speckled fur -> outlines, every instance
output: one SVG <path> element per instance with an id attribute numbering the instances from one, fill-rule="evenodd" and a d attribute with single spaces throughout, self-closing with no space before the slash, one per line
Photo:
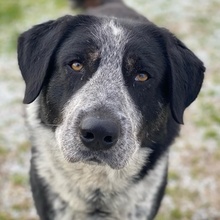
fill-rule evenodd
<path id="1" fill-rule="evenodd" d="M 102 28 L 97 30 L 94 34 L 100 40 L 102 60 L 98 69 L 94 75 L 69 101 L 66 105 L 63 111 L 63 123 L 57 127 L 55 134 L 42 126 L 40 122 L 37 118 L 38 100 L 31 104 L 27 108 L 28 122 L 35 136 L 34 138 L 38 151 L 33 157 L 36 158 L 36 165 L 39 175 L 44 178 L 48 185 L 49 193 L 51 190 L 51 200 L 55 214 L 54 219 L 58 220 L 62 218 L 64 220 L 93 220 L 104 219 L 127 220 L 146 219 L 146 216 L 150 215 L 157 191 L 161 185 L 166 173 L 167 161 L 166 154 L 158 163 L 158 164 L 145 179 L 138 184 L 133 185 L 132 177 L 139 172 L 141 168 L 145 163 L 151 150 L 147 148 L 140 149 L 140 145 L 137 135 L 139 131 L 141 123 L 141 113 L 135 107 L 124 85 L 121 69 L 122 62 L 121 58 L 126 40 L 129 36 L 113 19 L 108 23 L 103 23 Z M 122 133 L 121 138 L 113 148 L 106 152 L 97 152 L 86 155 L 86 159 L 96 154 L 97 157 L 109 165 L 94 165 L 81 162 L 85 160 L 84 155 L 81 154 L 81 150 L 85 148 L 76 134 L 81 118 L 85 115 L 106 115 L 106 114 L 120 121 Z M 68 163 L 71 159 L 78 163 Z M 97 214 L 91 215 L 97 210 L 101 211 Z M 59 196 L 54 196 L 52 192 L 56 192 Z M 64 200 L 68 205 L 62 205 Z M 97 190 L 99 191 L 99 195 L 96 195 Z"/>
<path id="2" fill-rule="evenodd" d="M 60 147 L 63 151 L 66 159 L 72 161 L 76 162 L 78 161 L 96 156 L 102 161 L 106 161 L 113 169 L 119 169 L 124 167 L 133 153 L 137 150 L 140 144 L 137 137 L 140 128 L 141 114 L 135 107 L 124 85 L 124 82 L 121 70 L 122 63 L 123 51 L 128 35 L 113 19 L 102 24 L 101 28 L 96 26 L 94 35 L 101 46 L 101 62 L 97 71 L 94 75 L 69 101 L 63 113 L 63 123 L 56 129 L 56 137 Z M 121 137 L 115 146 L 108 151 L 96 152 L 92 152 L 88 155 L 83 155 L 82 151 L 86 149 L 80 140 L 79 136 L 73 135 L 79 133 L 79 126 L 80 122 L 85 115 L 92 115 L 96 117 L 109 117 L 120 123 L 121 131 Z M 74 155 L 70 154 L 74 148 Z"/>
<path id="3" fill-rule="evenodd" d="M 109 0 L 94 1 L 90 0 L 79 1 L 85 8 L 94 5 L 98 6 L 88 10 L 87 15 L 67 16 L 35 26 L 21 35 L 18 41 L 18 61 L 26 86 L 24 101 L 27 106 L 27 123 L 30 131 L 32 144 L 32 154 L 30 176 L 31 186 L 37 212 L 41 220 L 153 220 L 159 208 L 166 186 L 169 147 L 178 134 L 180 125 L 183 121 L 183 112 L 197 96 L 201 87 L 205 69 L 202 62 L 179 40 L 166 29 L 158 27 L 145 18 L 123 4 L 123 1 Z M 91 149 L 84 146 L 82 138 L 82 121 L 88 117 L 111 121 L 118 126 L 117 142 L 108 149 Z M 82 71 L 75 71 L 72 67 L 73 62 L 80 62 L 83 66 Z M 147 80 L 135 80 L 142 74 L 146 74 Z"/>

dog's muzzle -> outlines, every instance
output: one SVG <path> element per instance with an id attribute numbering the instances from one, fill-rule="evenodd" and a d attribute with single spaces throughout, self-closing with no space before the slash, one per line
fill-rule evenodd
<path id="1" fill-rule="evenodd" d="M 100 108 L 96 108 L 96 111 L 91 109 L 70 113 L 67 118 L 61 126 L 56 129 L 56 136 L 60 149 L 61 149 L 65 159 L 69 162 L 73 163 L 80 162 L 92 164 L 108 165 L 114 169 L 122 169 L 129 161 L 136 149 L 138 144 L 135 140 L 134 131 L 130 118 L 119 110 L 113 112 L 109 110 L 103 110 L 103 105 L 101 111 Z"/>

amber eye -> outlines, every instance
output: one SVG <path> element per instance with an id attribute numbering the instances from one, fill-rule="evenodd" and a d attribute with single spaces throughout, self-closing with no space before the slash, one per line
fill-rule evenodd
<path id="1" fill-rule="evenodd" d="M 143 73 L 140 73 L 142 74 L 138 74 L 135 78 L 135 81 L 142 82 L 147 81 L 149 78 L 147 74 Z"/>
<path id="2" fill-rule="evenodd" d="M 80 62 L 75 61 L 75 63 L 74 61 L 71 65 L 71 67 L 74 71 L 78 72 L 82 70 L 83 66 Z"/>

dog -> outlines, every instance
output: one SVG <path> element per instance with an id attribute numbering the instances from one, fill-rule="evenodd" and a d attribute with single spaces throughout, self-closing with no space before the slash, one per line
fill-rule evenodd
<path id="1" fill-rule="evenodd" d="M 26 87 L 23 101 L 26 106 L 26 116 L 32 144 L 32 153 L 30 173 L 30 180 L 33 197 L 37 212 L 41 220 L 151 220 L 156 216 L 166 187 L 167 178 L 169 147 L 178 135 L 183 119 L 184 110 L 196 99 L 202 85 L 205 69 L 203 63 L 176 37 L 166 29 L 158 27 L 146 18 L 127 6 L 120 0 L 84 0 L 72 2 L 86 10 L 84 14 L 73 16 L 69 15 L 37 25 L 20 35 L 18 42 L 18 62 Z"/>

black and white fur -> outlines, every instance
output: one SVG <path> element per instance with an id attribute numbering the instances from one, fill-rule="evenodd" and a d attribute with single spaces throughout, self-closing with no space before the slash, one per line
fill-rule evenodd
<path id="1" fill-rule="evenodd" d="M 35 26 L 21 35 L 18 42 L 18 60 L 22 75 L 26 84 L 24 102 L 27 106 L 27 120 L 33 144 L 30 177 L 33 195 L 38 214 L 42 220 L 144 220 L 150 220 L 154 218 L 158 210 L 166 185 L 169 147 L 179 131 L 179 124 L 183 123 L 183 112 L 197 96 L 202 84 L 205 69 L 201 61 L 180 41 L 166 29 L 158 27 L 119 1 L 101 1 L 85 0 L 74 2 L 85 6 L 96 5 L 83 15 L 73 16 L 67 16 Z M 90 149 L 84 145 L 81 136 L 82 122 L 89 118 L 101 121 L 112 121 L 116 126 L 119 132 L 117 142 L 108 149 Z M 82 72 L 76 72 L 70 67 L 73 60 L 83 64 Z M 141 73 L 148 74 L 148 80 L 143 82 L 136 81 L 136 76 Z"/>

